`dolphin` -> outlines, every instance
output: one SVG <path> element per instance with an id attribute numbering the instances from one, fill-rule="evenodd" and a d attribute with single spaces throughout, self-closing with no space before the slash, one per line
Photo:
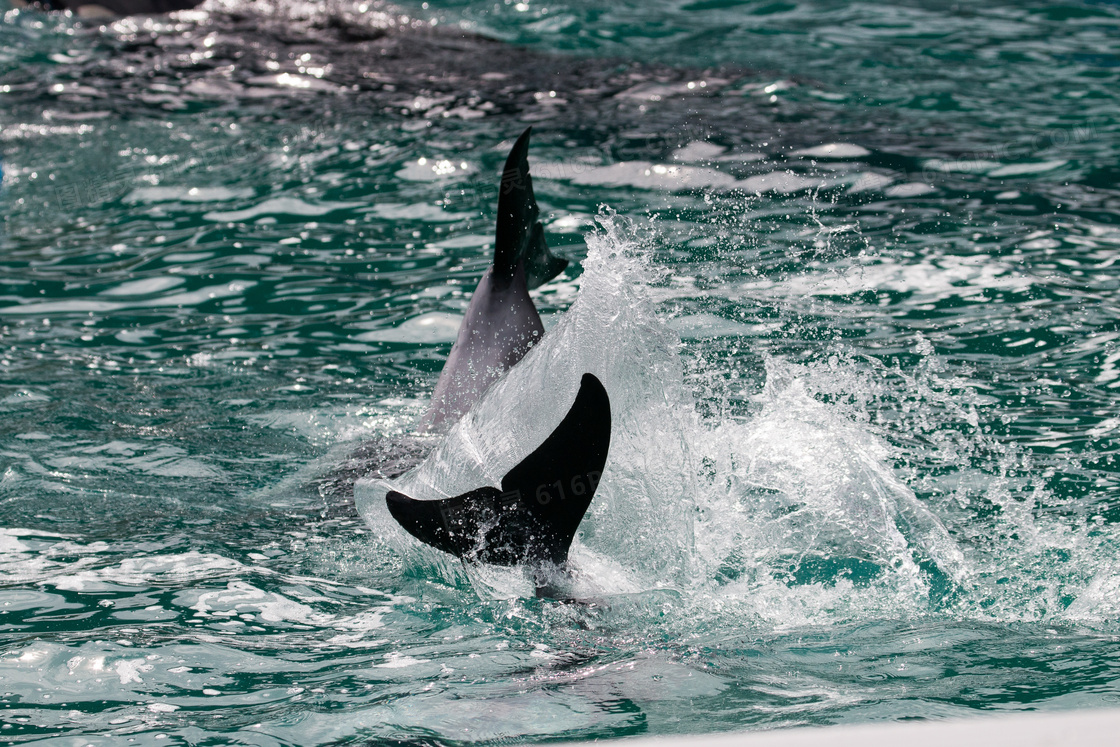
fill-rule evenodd
<path id="1" fill-rule="evenodd" d="M 584 373 L 574 401 L 553 432 L 502 478 L 499 486 L 483 486 L 460 495 L 436 500 L 417 500 L 392 489 L 385 495 L 389 513 L 410 534 L 426 544 L 466 560 L 509 566 L 523 564 L 564 568 L 571 543 L 597 489 L 607 459 L 611 433 L 610 399 L 602 383 L 592 374 Z M 528 291 L 557 276 L 567 265 L 567 260 L 554 256 L 546 245 L 527 160 L 531 128 L 527 128 L 512 147 L 500 181 L 494 259 L 475 290 L 446 363 L 437 382 L 429 408 L 418 429 L 422 433 L 444 433 L 467 412 L 495 380 L 517 363 L 545 333 Z M 400 459 L 391 466 L 398 476 L 408 468 Z M 545 587 L 538 572 L 538 594 Z M 554 417 L 553 413 L 541 412 L 540 418 Z"/>
<path id="2" fill-rule="evenodd" d="M 460 418 L 499 376 L 518 362 L 543 335 L 543 326 L 528 291 L 552 279 L 566 268 L 568 261 L 553 255 L 546 244 L 533 191 L 527 158 L 531 127 L 523 132 L 510 151 L 502 175 L 499 190 L 494 260 L 475 290 L 454 344 L 436 385 L 430 406 L 422 425 L 424 430 L 444 430 Z"/>
<path id="3" fill-rule="evenodd" d="M 90 19 L 112 18 L 136 15 L 156 15 L 191 9 L 201 4 L 204 0 L 29 0 L 13 0 L 14 7 L 26 7 L 30 4 L 39 6 L 47 11 L 71 11 L 81 18 Z"/>

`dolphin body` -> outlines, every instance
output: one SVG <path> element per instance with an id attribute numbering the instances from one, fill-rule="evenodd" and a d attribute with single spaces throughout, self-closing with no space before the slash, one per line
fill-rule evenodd
<path id="1" fill-rule="evenodd" d="M 553 256 L 545 241 L 532 186 L 527 157 L 531 126 L 516 141 L 507 159 L 500 183 L 494 261 L 475 290 L 447 361 L 438 380 L 424 425 L 428 430 L 443 430 L 458 420 L 496 379 L 520 360 L 532 345 L 544 335 L 543 325 L 528 292 L 550 280 L 564 270 L 569 261 Z"/>
<path id="2" fill-rule="evenodd" d="M 137 15 L 153 15 L 191 9 L 201 4 L 204 0 L 36 0 L 35 4 L 47 10 L 54 11 L 70 10 L 80 17 L 91 19 L 110 18 Z M 27 0 L 17 0 L 13 3 L 18 7 L 28 5 Z"/>
<path id="3" fill-rule="evenodd" d="M 461 495 L 437 500 L 416 500 L 394 490 L 385 495 L 389 512 L 404 529 L 423 542 L 461 558 L 495 564 L 564 567 L 571 542 L 597 488 L 609 450 L 611 419 L 610 400 L 600 380 L 585 372 L 573 404 L 552 433 L 501 479 L 501 486 L 483 486 Z M 545 332 L 528 290 L 556 277 L 568 262 L 551 254 L 545 241 L 527 163 L 531 127 L 518 138 L 506 161 L 499 192 L 494 261 L 476 288 L 419 430 L 426 432 L 444 432 L 464 415 L 494 381 L 520 360 Z M 407 460 L 394 462 L 390 468 L 399 475 L 409 468 Z M 383 465 L 379 472 L 386 477 L 394 477 Z M 546 587 L 538 579 L 538 594 Z"/>

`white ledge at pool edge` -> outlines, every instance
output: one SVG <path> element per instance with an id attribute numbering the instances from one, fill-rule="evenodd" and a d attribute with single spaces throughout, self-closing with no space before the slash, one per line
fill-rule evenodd
<path id="1" fill-rule="evenodd" d="M 881 747 L 1000 747 L 1054 747 L 1120 744 L 1120 709 L 1005 714 L 947 721 L 917 721 L 784 729 L 779 730 L 645 738 L 641 737 L 570 744 L 596 744 L 600 747 L 609 741 L 624 747 Z"/>

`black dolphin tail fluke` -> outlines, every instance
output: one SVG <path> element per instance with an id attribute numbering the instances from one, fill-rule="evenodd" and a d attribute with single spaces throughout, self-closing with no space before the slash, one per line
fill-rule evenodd
<path id="1" fill-rule="evenodd" d="M 557 276 L 568 264 L 568 260 L 557 257 L 551 253 L 545 241 L 543 227 L 539 221 L 539 209 L 535 199 L 527 159 L 531 127 L 523 132 L 511 150 L 502 173 L 499 192 L 494 265 L 495 274 L 503 278 L 512 278 L 519 262 L 523 263 L 528 288 L 535 288 Z"/>
<path id="2" fill-rule="evenodd" d="M 596 491 L 608 454 L 611 431 L 610 399 L 600 380 L 586 372 L 575 401 L 561 423 L 537 449 L 513 468 L 502 480 L 501 488 L 485 487 L 448 499 L 418 501 L 393 490 L 385 497 L 391 514 L 408 532 L 425 543 L 456 556 L 499 565 L 536 564 L 546 562 L 562 566 L 579 525 Z"/>

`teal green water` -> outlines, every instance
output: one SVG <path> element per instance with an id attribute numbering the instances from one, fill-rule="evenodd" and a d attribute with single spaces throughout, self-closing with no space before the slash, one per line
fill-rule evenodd
<path id="1" fill-rule="evenodd" d="M 0 741 L 72 744 L 464 744 L 713 732 L 1115 705 L 1120 696 L 1120 477 L 1115 459 L 1120 415 L 1120 5 L 1108 2 L 951 4 L 802 2 L 440 3 L 371 8 L 219 2 L 209 12 L 91 27 L 0 3 L 0 413 Z M 522 573 L 456 566 L 394 533 L 376 513 L 375 486 L 358 483 L 359 516 L 320 481 L 363 441 L 402 433 L 423 410 L 471 290 L 489 262 L 498 174 L 508 145 L 527 123 L 535 125 L 531 161 L 549 242 L 574 263 L 534 296 L 550 330 L 543 343 L 606 373 L 619 424 L 603 483 L 573 554 L 575 605 L 534 599 Z M 477 427 L 493 434 L 518 412 L 548 368 L 528 360 L 481 408 Z M 454 467 L 463 456 L 452 443 L 437 458 Z"/>

